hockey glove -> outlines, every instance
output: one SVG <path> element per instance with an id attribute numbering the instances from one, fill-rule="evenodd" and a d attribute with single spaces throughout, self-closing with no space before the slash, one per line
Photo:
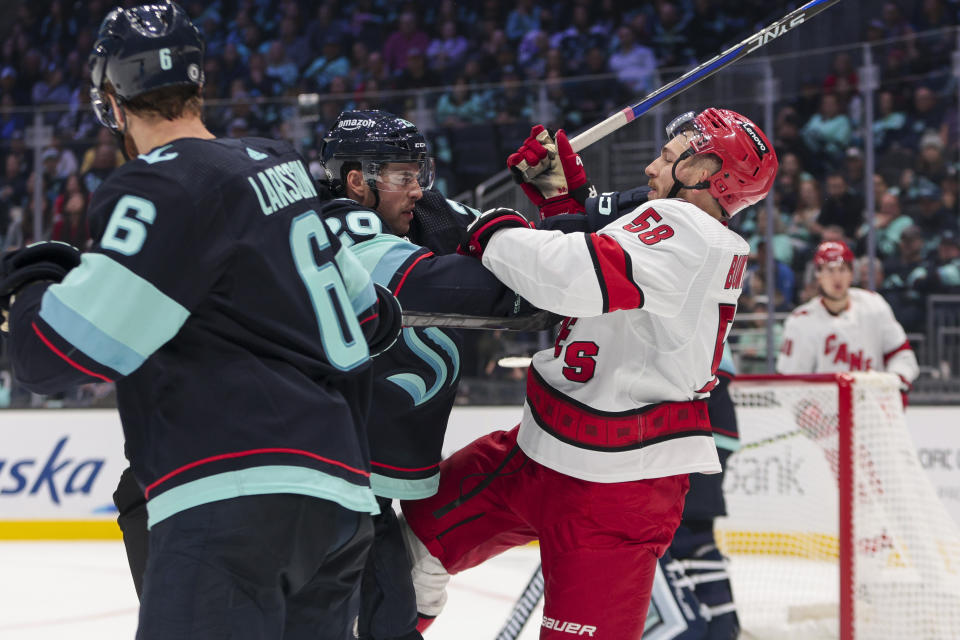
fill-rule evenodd
<path id="1" fill-rule="evenodd" d="M 4 255 L 0 259 L 0 308 L 9 309 L 12 296 L 21 288 L 33 282 L 42 281 L 60 282 L 70 270 L 79 265 L 81 260 L 81 252 L 70 244 L 54 241 L 36 243 Z"/>
<path id="2" fill-rule="evenodd" d="M 565 133 L 561 128 L 553 137 L 541 124 L 532 128 L 530 135 L 516 152 L 508 157 L 507 164 L 514 177 L 533 204 L 538 207 L 542 219 L 562 213 L 582 213 L 587 197 L 597 195 L 596 190 L 587 177 L 581 158 L 573 150 Z"/>
<path id="3" fill-rule="evenodd" d="M 458 253 L 480 259 L 491 237 L 499 230 L 511 228 L 533 228 L 532 224 L 516 210 L 502 207 L 486 211 L 473 221 L 466 230 L 466 237 L 462 240 L 458 249 Z"/>
<path id="4" fill-rule="evenodd" d="M 372 333 L 366 335 L 370 356 L 374 357 L 386 351 L 395 343 L 402 328 L 402 311 L 399 302 L 387 288 L 374 282 L 378 303 L 377 307 L 378 321 Z"/>

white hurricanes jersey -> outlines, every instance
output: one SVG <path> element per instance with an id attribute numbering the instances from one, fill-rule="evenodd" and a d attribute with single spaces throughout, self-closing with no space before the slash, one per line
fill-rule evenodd
<path id="1" fill-rule="evenodd" d="M 749 250 L 747 242 L 698 207 L 677 198 L 650 201 L 593 234 L 514 229 L 496 232 L 485 251 L 482 262 L 505 283 L 536 306 L 568 317 L 559 330 L 555 347 L 535 354 L 528 376 L 528 392 L 518 438 L 519 445 L 531 459 L 567 475 L 598 482 L 619 482 L 697 472 L 721 472 L 703 400 L 715 384 L 724 343 L 735 313 Z"/>
<path id="2" fill-rule="evenodd" d="M 918 364 L 901 325 L 897 321 L 888 303 L 878 294 L 858 288 L 850 288 L 848 307 L 835 316 L 828 310 L 819 295 L 797 308 L 787 319 L 776 367 L 777 372 L 783 374 L 801 374 L 875 370 L 896 373 L 908 385 L 918 376 Z"/>

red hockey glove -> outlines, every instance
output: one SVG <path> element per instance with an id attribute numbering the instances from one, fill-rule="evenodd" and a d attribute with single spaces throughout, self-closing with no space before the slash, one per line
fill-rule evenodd
<path id="1" fill-rule="evenodd" d="M 486 211 L 473 221 L 466 230 L 466 236 L 461 242 L 458 248 L 458 253 L 471 256 L 480 259 L 491 237 L 499 230 L 510 228 L 532 228 L 532 224 L 518 212 L 512 209 L 502 207 Z"/>
<path id="2" fill-rule="evenodd" d="M 580 156 L 573 151 L 565 132 L 561 128 L 553 137 L 541 124 L 532 128 L 530 135 L 516 152 L 508 157 L 507 165 L 516 180 L 534 205 L 538 207 L 542 219 L 564 213 L 583 213 L 585 200 L 597 191 L 589 181 Z"/>

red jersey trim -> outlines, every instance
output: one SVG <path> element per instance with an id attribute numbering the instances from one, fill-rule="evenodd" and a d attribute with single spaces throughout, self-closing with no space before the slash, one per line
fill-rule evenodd
<path id="1" fill-rule="evenodd" d="M 35 323 L 30 323 L 35 333 L 42 342 L 46 346 L 55 354 L 71 366 L 85 374 L 98 379 L 108 382 L 113 382 L 113 380 L 84 367 L 69 357 L 61 351 L 47 338 L 42 333 Z"/>
<path id="2" fill-rule="evenodd" d="M 377 462 L 371 460 L 371 465 L 377 467 L 406 472 L 414 472 L 425 471 L 439 467 L 439 462 L 425 467 L 411 468 L 400 467 Z"/>
<path id="3" fill-rule="evenodd" d="M 902 351 L 913 350 L 908 340 L 901 345 L 888 353 L 884 354 L 883 359 L 885 366 L 892 357 L 896 354 Z"/>
<path id="4" fill-rule="evenodd" d="M 159 485 L 179 474 L 201 465 L 228 459 L 232 459 L 262 454 L 273 454 L 277 453 L 299 455 L 307 457 L 342 468 L 348 471 L 369 479 L 370 473 L 350 466 L 344 463 L 321 456 L 307 451 L 288 448 L 264 448 L 223 454 L 195 461 L 182 466 L 166 474 L 146 487 L 144 494 L 148 499 L 151 491 Z"/>
<path id="5" fill-rule="evenodd" d="M 607 235 L 590 234 L 587 238 L 588 244 L 601 287 L 605 293 L 604 312 L 642 308 L 644 301 L 643 292 L 633 279 L 632 264 L 630 257 L 616 240 Z"/>
<path id="6" fill-rule="evenodd" d="M 634 450 L 669 440 L 683 437 L 709 435 L 712 431 L 705 401 L 665 402 L 632 411 L 615 413 L 592 410 L 552 388 L 531 367 L 527 380 L 527 403 L 537 424 L 553 436 L 573 446 L 596 451 L 625 451 Z"/>
<path id="7" fill-rule="evenodd" d="M 393 291 L 394 297 L 398 296 L 400 291 L 412 269 L 422 260 L 428 257 L 434 256 L 434 252 L 428 252 L 415 259 L 406 270 Z"/>

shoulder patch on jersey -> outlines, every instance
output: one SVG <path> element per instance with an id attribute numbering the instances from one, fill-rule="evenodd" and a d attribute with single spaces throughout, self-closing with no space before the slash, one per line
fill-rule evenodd
<path id="1" fill-rule="evenodd" d="M 255 150 L 249 147 L 246 147 L 246 150 L 249 157 L 256 161 L 260 161 L 267 158 L 268 154 Z"/>
<path id="2" fill-rule="evenodd" d="M 172 160 L 176 158 L 180 155 L 176 152 L 168 153 L 163 153 L 173 145 L 169 144 L 155 149 L 148 154 L 142 154 L 137 157 L 151 165 L 157 163 Z"/>

